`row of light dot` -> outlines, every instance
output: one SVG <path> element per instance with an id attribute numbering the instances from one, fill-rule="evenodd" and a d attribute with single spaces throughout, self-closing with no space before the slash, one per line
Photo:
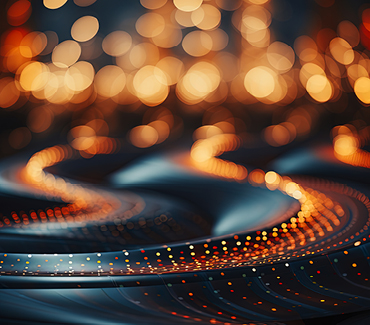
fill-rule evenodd
<path id="1" fill-rule="evenodd" d="M 61 43 L 53 49 L 52 65 L 30 60 L 43 51 L 47 44 L 47 38 L 44 33 L 34 32 L 20 39 L 20 44 L 16 46 L 10 41 L 16 37 L 10 33 L 4 43 L 12 49 L 4 58 L 11 58 L 19 54 L 22 58 L 14 58 L 15 66 L 9 70 L 16 73 L 17 77 L 15 83 L 7 83 L 15 95 L 19 89 L 25 92 L 31 92 L 36 98 L 50 100 L 55 103 L 80 102 L 73 99 L 74 95 L 80 96 L 83 101 L 89 98 L 94 87 L 101 97 L 116 97 L 117 101 L 123 103 L 130 103 L 132 94 L 149 106 L 158 105 L 167 98 L 169 91 L 168 86 L 177 83 L 176 91 L 179 99 L 189 104 L 195 104 L 207 99 L 217 89 L 219 94 L 223 88 L 221 71 L 225 74 L 224 68 L 205 61 L 199 61 L 182 73 L 183 65 L 179 59 L 169 56 L 159 61 L 159 55 L 150 55 L 140 64 L 133 67 L 134 74 L 127 70 L 127 66 L 108 65 L 100 70 L 96 75 L 91 64 L 85 61 L 77 62 L 81 54 L 81 45 L 93 39 L 98 32 L 99 24 L 96 18 L 91 16 L 84 16 L 76 21 L 71 29 L 71 34 L 75 41 L 70 40 Z M 243 83 L 245 100 L 249 103 L 251 98 L 269 104 L 281 101 L 286 104 L 292 102 L 298 95 L 297 91 L 298 83 L 294 76 L 294 51 L 288 46 L 279 42 L 270 43 L 270 32 L 268 28 L 271 18 L 270 12 L 263 7 L 268 1 L 243 5 L 235 11 L 233 22 L 247 45 L 239 60 L 243 68 L 239 77 L 235 76 L 225 81 L 237 84 L 239 79 Z M 346 69 L 349 80 L 360 100 L 365 103 L 369 103 L 366 85 L 370 82 L 368 75 L 368 59 L 365 54 L 351 49 L 359 43 L 360 35 L 356 27 L 346 20 L 337 28 L 341 37 L 333 37 L 333 31 L 324 30 L 318 36 L 319 40 L 328 45 L 328 54 L 320 54 L 316 42 L 305 36 L 297 39 L 295 46 L 302 65 L 299 74 L 300 81 L 311 96 L 318 102 L 325 102 L 334 98 L 338 100 L 340 92 L 339 82 L 343 75 L 342 69 Z M 207 35 L 203 30 L 217 31 L 220 20 L 219 9 L 201 1 L 191 4 L 182 4 L 163 1 L 156 6 L 149 6 L 153 12 L 148 13 L 139 18 L 135 27 L 143 37 L 153 39 L 153 32 L 161 34 L 171 25 L 166 14 L 171 5 L 179 13 L 203 17 L 200 23 L 195 25 L 202 30 L 188 33 L 183 40 L 183 47 L 186 40 L 196 34 L 202 44 L 206 43 L 201 36 Z M 143 43 L 132 48 L 132 37 L 124 31 L 116 31 L 106 37 L 102 44 L 104 50 L 114 57 L 121 58 L 130 50 L 136 53 L 131 57 L 140 57 L 146 53 L 159 52 L 155 44 Z M 363 26 L 368 26 L 369 12 L 363 11 Z M 201 48 L 196 40 L 187 42 L 197 49 Z M 209 19 L 213 24 L 204 26 L 200 24 Z M 12 100 L 4 100 L 5 107 L 11 106 Z M 124 89 L 126 82 L 129 90 L 117 97 Z M 149 58 L 158 57 L 152 63 Z M 145 85 L 149 83 L 153 85 L 148 89 Z M 230 53 L 225 52 L 225 59 Z M 195 58 L 202 56 L 196 53 Z"/>
<path id="2" fill-rule="evenodd" d="M 358 133 L 354 126 L 351 125 L 343 126 L 334 127 L 333 132 L 333 139 L 334 153 L 336 158 L 344 163 L 360 167 L 370 168 L 370 153 L 360 148 L 366 146 L 369 140 L 370 136 L 370 128 L 366 127 L 362 128 Z"/>
<path id="3" fill-rule="evenodd" d="M 247 236 L 245 246 L 241 249 L 242 242 L 238 240 L 238 235 L 234 236 L 235 246 L 230 254 L 231 248 L 227 247 L 228 242 L 224 240 L 221 243 L 224 255 L 219 257 L 218 247 L 211 244 L 203 244 L 205 256 L 198 252 L 193 251 L 194 245 L 189 245 L 191 261 L 182 255 L 176 263 L 172 254 L 167 255 L 172 264 L 164 265 L 160 257 L 155 261 L 158 263 L 146 262 L 151 273 L 156 272 L 177 272 L 181 270 L 192 270 L 220 268 L 230 265 L 243 265 L 258 262 L 258 258 L 263 258 L 263 264 L 271 254 L 270 261 L 277 259 L 273 256 L 279 255 L 277 260 L 289 258 L 290 250 L 294 251 L 297 242 L 304 247 L 307 237 L 309 242 L 315 241 L 316 237 L 323 237 L 325 232 L 329 233 L 333 231 L 332 226 L 340 226 L 340 216 L 344 216 L 344 211 L 338 203 L 334 203 L 322 193 L 308 189 L 304 189 L 287 177 L 283 178 L 271 171 L 265 174 L 259 170 L 250 172 L 249 179 L 252 184 L 259 185 L 263 183 L 271 190 L 279 190 L 301 201 L 301 210 L 298 214 L 298 218 L 291 218 L 291 223 L 283 223 L 280 230 L 275 227 L 271 234 L 266 231 L 258 231 L 256 237 Z M 127 265 L 128 273 L 138 272 L 145 272 L 145 267 L 138 267 L 142 263 L 137 261 L 135 266 Z M 302 256 L 314 253 L 308 249 L 302 248 Z M 213 154 L 219 154 L 225 150 L 217 150 Z M 224 139 L 229 140 L 234 138 L 226 135 Z M 208 246 L 214 250 L 213 257 Z M 201 255 L 199 260 L 195 257 L 197 253 Z M 155 255 L 158 257 L 162 254 L 158 251 Z M 148 260 L 149 256 L 144 256 L 144 260 Z M 59 267 L 61 263 L 56 263 L 55 267 Z M 150 264 L 158 264 L 158 267 L 154 267 Z M 99 272 L 103 271 L 100 264 Z M 166 251 L 172 251 L 169 246 Z M 279 232 L 283 234 L 279 239 Z M 95 262 L 101 264 L 100 259 Z M 37 216 L 33 215 L 34 222 Z M 321 247 L 317 252 L 323 251 Z M 140 251 L 145 254 L 145 249 Z M 112 273 L 114 268 L 109 268 Z M 293 231 L 293 237 L 289 232 Z M 183 250 L 179 254 L 184 255 Z M 130 255 L 126 251 L 124 255 Z M 83 268 L 79 272 L 84 273 Z M 267 244 L 262 244 L 261 240 Z M 129 259 L 124 260 L 128 263 Z M 109 265 L 113 265 L 112 261 Z"/>

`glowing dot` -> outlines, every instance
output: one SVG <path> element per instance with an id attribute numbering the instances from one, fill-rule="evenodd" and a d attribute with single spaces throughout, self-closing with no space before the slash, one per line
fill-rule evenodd
<path id="1" fill-rule="evenodd" d="M 354 91 L 359 100 L 366 104 L 370 104 L 370 79 L 367 77 L 362 77 L 357 79 L 354 85 Z"/>
<path id="2" fill-rule="evenodd" d="M 251 69 L 246 75 L 244 81 L 244 85 L 247 91 L 257 98 L 261 98 L 266 97 L 274 91 L 275 87 L 275 77 L 276 75 L 274 71 L 266 67 L 260 66 Z"/>
<path id="3" fill-rule="evenodd" d="M 180 10 L 182 11 L 189 12 L 193 11 L 199 8 L 201 5 L 203 1 L 204 0 L 173 0 L 174 5 Z"/>
<path id="4" fill-rule="evenodd" d="M 57 9 L 63 6 L 67 1 L 68 0 L 43 0 L 43 3 L 46 8 L 51 9 Z"/>
<path id="5" fill-rule="evenodd" d="M 71 35 L 73 39 L 79 42 L 85 42 L 91 39 L 95 36 L 98 31 L 99 27 L 99 24 L 98 19 L 92 16 L 84 16 L 75 21 L 71 29 Z"/>

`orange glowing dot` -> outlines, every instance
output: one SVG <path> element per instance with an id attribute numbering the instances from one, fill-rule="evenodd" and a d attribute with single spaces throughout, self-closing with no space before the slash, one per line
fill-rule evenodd
<path id="1" fill-rule="evenodd" d="M 354 91 L 356 95 L 362 102 L 366 104 L 370 104 L 370 79 L 367 77 L 362 77 L 358 79 L 357 79 L 354 85 Z"/>
<path id="2" fill-rule="evenodd" d="M 347 65 L 353 62 L 354 58 L 354 52 L 350 44 L 345 40 L 343 38 L 337 37 L 332 40 L 329 45 L 330 51 L 336 61 L 342 64 Z"/>
<path id="3" fill-rule="evenodd" d="M 55 66 L 59 67 L 60 68 L 66 68 L 70 66 L 76 62 L 79 58 L 81 54 L 81 49 L 80 45 L 76 42 L 74 41 L 68 40 L 61 43 L 55 47 L 52 53 L 52 60 Z"/>
<path id="4" fill-rule="evenodd" d="M 250 69 L 245 77 L 244 81 L 244 85 L 247 91 L 257 98 L 267 97 L 269 95 L 274 91 L 275 87 L 275 78 L 276 74 L 270 69 L 266 67 L 261 66 Z"/>
<path id="5" fill-rule="evenodd" d="M 334 149 L 337 154 L 344 156 L 352 155 L 357 149 L 358 147 L 358 143 L 356 138 L 352 136 L 342 134 L 337 136 L 334 140 Z"/>
<path id="6" fill-rule="evenodd" d="M 197 9 L 200 7 L 203 1 L 204 0 L 173 0 L 174 5 L 180 10 L 187 12 L 196 10 Z"/>
<path id="7" fill-rule="evenodd" d="M 16 103 L 19 98 L 20 94 L 19 90 L 15 84 L 13 78 L 9 77 L 5 77 L 5 78 L 0 79 L 0 107 L 5 108 L 6 108 L 10 107 Z"/>
<path id="8" fill-rule="evenodd" d="M 75 21 L 71 29 L 71 35 L 73 39 L 79 42 L 85 42 L 91 39 L 95 36 L 98 31 L 99 27 L 99 24 L 98 19 L 92 16 L 84 16 Z"/>
<path id="9" fill-rule="evenodd" d="M 319 102 L 325 102 L 329 100 L 332 96 L 333 92 L 333 88 L 332 85 L 326 76 L 320 75 L 314 75 L 308 79 L 306 87 L 307 92 L 309 93 L 312 98 Z"/>
<path id="10" fill-rule="evenodd" d="M 32 7 L 30 2 L 26 0 L 21 0 L 14 2 L 10 7 L 7 12 L 7 18 L 10 25 L 15 26 L 19 26 L 23 24 L 27 21 L 31 14 Z"/>
<path id="11" fill-rule="evenodd" d="M 43 3 L 46 8 L 51 9 L 57 9 L 63 6 L 67 1 L 68 0 L 43 0 Z"/>
<path id="12" fill-rule="evenodd" d="M 132 43 L 132 39 L 130 35 L 126 32 L 124 31 L 114 31 L 106 36 L 103 41 L 102 43 L 102 47 L 105 53 L 109 55 L 117 57 L 122 55 L 126 53 L 131 47 Z"/>
<path id="13" fill-rule="evenodd" d="M 295 59 L 295 54 L 292 48 L 285 44 L 280 42 L 274 42 L 268 47 L 267 52 L 267 58 L 270 64 L 277 70 L 281 72 L 285 72 L 289 71 L 292 67 L 294 63 Z"/>
<path id="14" fill-rule="evenodd" d="M 142 125 L 136 127 L 132 129 L 129 136 L 130 138 L 131 143 L 135 146 L 141 148 L 146 148 L 151 146 L 155 144 L 158 140 L 158 133 L 155 128 L 152 127 L 147 125 Z"/>
<path id="15" fill-rule="evenodd" d="M 124 72 L 120 67 L 112 65 L 107 65 L 98 71 L 95 77 L 95 86 L 98 94 L 102 96 L 107 98 L 112 97 L 120 93 L 124 89 L 126 82 L 126 76 Z"/>
<path id="16" fill-rule="evenodd" d="M 266 183 L 271 184 L 275 184 L 279 183 L 280 179 L 279 180 L 279 175 L 276 173 L 272 171 L 270 171 L 266 173 L 265 178 Z"/>
<path id="17" fill-rule="evenodd" d="M 183 50 L 184 48 L 185 52 L 192 56 L 197 57 L 203 56 L 210 52 L 212 48 L 213 44 L 212 39 L 208 34 L 202 31 L 195 31 L 188 33 L 184 38 L 182 42 Z"/>
<path id="18" fill-rule="evenodd" d="M 200 6 L 197 10 L 196 10 L 192 12 L 191 17 L 192 23 L 200 29 L 206 30 L 210 30 L 214 29 L 220 24 L 221 18 L 221 14 L 219 10 L 215 7 L 211 5 L 207 4 Z"/>
<path id="19" fill-rule="evenodd" d="M 161 33 L 162 33 L 165 27 L 165 21 L 163 17 L 159 14 L 155 13 L 148 13 L 143 15 L 137 20 L 136 25 L 136 29 L 139 34 L 143 36 L 148 38 L 157 36 Z"/>

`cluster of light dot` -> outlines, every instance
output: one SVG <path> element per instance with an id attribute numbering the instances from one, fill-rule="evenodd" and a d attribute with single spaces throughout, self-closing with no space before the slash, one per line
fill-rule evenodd
<path id="1" fill-rule="evenodd" d="M 25 27 L 32 10 L 30 1 L 20 0 L 12 4 L 7 11 L 8 23 L 13 27 L 4 33 L 1 48 L 3 69 L 8 75 L 0 79 L 0 108 L 18 108 L 27 100 L 33 102 L 41 101 L 58 105 L 80 105 L 110 98 L 116 105 L 129 105 L 139 101 L 148 106 L 156 106 L 164 102 L 173 90 L 179 101 L 190 106 L 201 103 L 219 105 L 232 99 L 245 104 L 256 103 L 287 105 L 307 93 L 316 102 L 338 102 L 343 95 L 342 79 L 346 78 L 361 103 L 369 105 L 369 59 L 365 51 L 356 50 L 361 42 L 366 49 L 369 44 L 369 9 L 363 10 L 361 27 L 357 27 L 349 21 L 342 21 L 335 31 L 327 28 L 319 31 L 315 39 L 305 36 L 297 38 L 293 48 L 281 42 L 275 41 L 269 28 L 273 13 L 269 1 L 237 1 L 233 6 L 224 1 L 207 2 L 201 1 L 141 1 L 142 6 L 149 11 L 138 18 L 135 25 L 136 32 L 143 38 L 141 43 L 134 41 L 130 33 L 122 30 L 114 31 L 102 38 L 98 32 L 100 28 L 98 18 L 87 15 L 76 20 L 71 27 L 71 39 L 60 43 L 55 32 L 30 31 Z M 301 123 L 307 123 L 307 114 L 301 112 L 294 118 L 288 117 L 286 121 L 269 127 L 265 131 L 266 142 L 274 146 L 280 146 L 289 143 L 302 133 Z M 47 112 L 42 124 L 34 122 L 31 115 L 27 128 L 21 127 L 9 136 L 11 146 L 17 149 L 26 146 L 33 134 L 42 132 L 50 127 L 55 113 L 43 107 Z M 141 126 L 130 134 L 133 143 L 141 148 L 159 143 L 166 132 L 167 126 L 152 129 Z M 242 46 L 239 54 L 226 51 L 229 37 L 220 27 L 222 11 L 232 11 L 232 24 L 239 34 Z M 104 52 L 112 57 L 112 64 L 102 67 L 97 72 L 89 61 Z M 56 10 L 64 5 L 67 1 L 45 1 L 44 6 L 51 10 Z M 182 46 L 186 61 L 172 53 L 171 49 Z M 96 1 L 76 1 L 75 5 L 83 7 L 91 5 Z M 51 62 L 43 62 L 42 58 L 51 53 Z M 149 141 L 142 141 L 143 137 L 149 137 Z"/>

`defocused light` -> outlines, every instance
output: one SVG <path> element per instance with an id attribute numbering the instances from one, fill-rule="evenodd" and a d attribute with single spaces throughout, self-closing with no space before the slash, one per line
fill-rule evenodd
<path id="1" fill-rule="evenodd" d="M 192 56 L 197 57 L 203 56 L 209 53 L 212 48 L 213 44 L 212 39 L 208 34 L 202 31 L 195 31 L 188 33 L 184 38 L 182 42 L 183 50 L 184 48 L 185 52 Z"/>
<path id="2" fill-rule="evenodd" d="M 356 95 L 362 102 L 366 104 L 370 104 L 370 79 L 367 77 L 361 77 L 357 79 L 354 85 L 354 90 Z"/>
<path id="3" fill-rule="evenodd" d="M 98 71 L 95 77 L 95 84 L 96 90 L 98 94 L 104 97 L 112 97 L 116 95 L 121 92 L 124 88 L 126 83 L 126 76 L 124 72 L 120 67 L 112 65 L 107 65 Z"/>
<path id="4" fill-rule="evenodd" d="M 18 0 L 11 5 L 7 12 L 7 18 L 10 25 L 15 26 L 19 26 L 23 24 L 27 21 L 31 14 L 32 8 L 31 9 L 31 4 L 29 1 L 25 0 Z"/>
<path id="5" fill-rule="evenodd" d="M 73 0 L 75 4 L 81 7 L 85 7 L 90 5 L 96 2 L 98 0 Z"/>
<path id="6" fill-rule="evenodd" d="M 199 8 L 201 5 L 203 1 L 204 0 L 173 0 L 174 5 L 180 10 L 188 12 L 191 11 L 193 11 Z"/>
<path id="7" fill-rule="evenodd" d="M 46 8 L 51 9 L 57 9 L 63 6 L 68 0 L 43 0 L 43 3 Z"/>
<path id="8" fill-rule="evenodd" d="M 354 58 L 354 53 L 351 46 L 348 42 L 343 39 L 339 37 L 337 37 L 332 40 L 329 45 L 331 54 L 332 54 L 335 60 L 342 64 L 347 65 L 353 62 Z"/>
<path id="9" fill-rule="evenodd" d="M 337 154 L 345 156 L 351 155 L 357 150 L 358 146 L 358 144 L 356 140 L 353 136 L 342 134 L 343 135 L 338 135 L 334 140 L 334 149 Z"/>
<path id="10" fill-rule="evenodd" d="M 147 125 L 141 125 L 143 126 L 138 126 L 132 129 L 130 133 L 130 140 L 133 145 L 140 148 L 146 148 L 151 146 L 155 144 L 158 140 L 158 133 L 155 128 L 152 127 Z"/>
<path id="11" fill-rule="evenodd" d="M 19 90 L 16 86 L 14 80 L 10 77 L 0 78 L 0 107 L 2 108 L 6 108 L 10 107 L 16 103 L 19 98 L 20 94 Z"/>
<path id="12" fill-rule="evenodd" d="M 85 42 L 91 39 L 95 36 L 98 31 L 99 27 L 99 24 L 98 19 L 92 16 L 84 16 L 75 21 L 71 29 L 71 35 L 73 39 L 79 42 Z"/>
<path id="13" fill-rule="evenodd" d="M 114 31 L 106 36 L 103 41 L 102 45 L 103 51 L 109 55 L 114 56 L 116 56 L 114 57 L 120 56 L 126 53 L 131 47 L 132 43 L 132 39 L 130 35 L 126 32 L 124 31 Z"/>
<path id="14" fill-rule="evenodd" d="M 157 36 L 161 33 L 162 33 L 165 27 L 165 21 L 163 17 L 159 14 L 155 13 L 148 13 L 143 15 L 137 20 L 136 25 L 136 29 L 139 34 L 143 36 L 148 38 Z"/>
<path id="15" fill-rule="evenodd" d="M 60 68 L 66 68 L 70 66 L 76 62 L 79 58 L 81 54 L 81 49 L 80 45 L 76 42 L 74 41 L 68 40 L 61 43 L 55 47 L 52 53 L 52 60 L 54 64 L 55 65 Z"/>
<path id="16" fill-rule="evenodd" d="M 275 87 L 275 73 L 270 69 L 266 67 L 261 66 L 251 69 L 246 75 L 244 81 L 244 85 L 248 92 L 250 92 L 254 97 L 259 98 L 266 97 L 274 91 Z"/>

